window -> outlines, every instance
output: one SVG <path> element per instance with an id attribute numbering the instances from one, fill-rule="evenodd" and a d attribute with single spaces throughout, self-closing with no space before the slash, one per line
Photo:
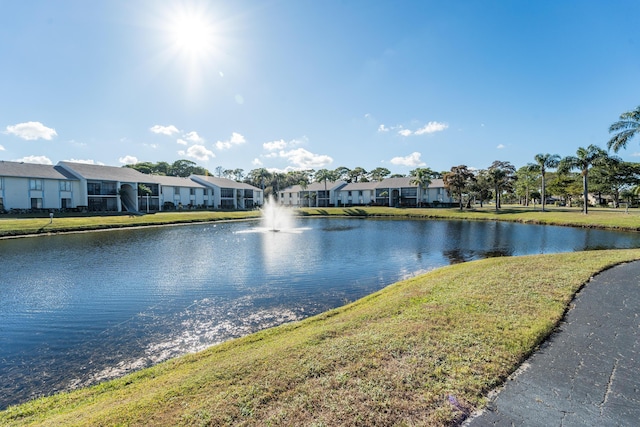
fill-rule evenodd
<path id="1" fill-rule="evenodd" d="M 30 179 L 30 190 L 42 190 L 43 186 L 42 180 L 40 179 Z"/>
<path id="2" fill-rule="evenodd" d="M 59 185 L 60 191 L 72 191 L 72 185 L 71 181 L 60 181 L 60 187 Z"/>
<path id="3" fill-rule="evenodd" d="M 65 209 L 73 207 L 72 206 L 72 204 L 71 199 L 67 198 L 62 198 L 61 201 L 61 208 Z"/>
<path id="4" fill-rule="evenodd" d="M 190 188 L 190 195 L 195 196 L 196 192 L 196 189 L 194 188 Z"/>
<path id="5" fill-rule="evenodd" d="M 0 190 L 2 190 L 3 186 L 3 180 L 0 176 Z"/>
<path id="6" fill-rule="evenodd" d="M 221 191 L 221 197 L 224 198 L 233 198 L 233 189 L 229 188 L 222 188 Z"/>
<path id="7" fill-rule="evenodd" d="M 174 187 L 174 195 L 180 195 L 180 188 L 178 187 Z"/>
<path id="8" fill-rule="evenodd" d="M 31 198 L 31 209 L 42 209 L 42 198 Z"/>

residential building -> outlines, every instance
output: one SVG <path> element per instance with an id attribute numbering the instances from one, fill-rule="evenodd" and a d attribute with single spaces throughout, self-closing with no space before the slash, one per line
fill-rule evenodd
<path id="1" fill-rule="evenodd" d="M 263 191 L 251 185 L 244 183 L 218 177 L 198 175 L 191 175 L 190 179 L 202 185 L 212 191 L 209 195 L 213 201 L 213 207 L 217 209 L 252 209 L 263 205 Z"/>
<path id="2" fill-rule="evenodd" d="M 19 162 L 0 161 L 0 212 L 12 210 L 39 210 L 64 209 L 76 206 L 81 200 L 81 185 L 79 179 L 65 169 L 58 166 L 25 163 Z"/>
<path id="3" fill-rule="evenodd" d="M 295 185 L 287 188 L 279 192 L 279 202 L 281 205 L 297 207 L 322 207 L 337 206 L 339 199 L 339 190 L 347 184 L 345 181 L 324 181 L 322 182 L 314 182 L 305 186 Z"/>

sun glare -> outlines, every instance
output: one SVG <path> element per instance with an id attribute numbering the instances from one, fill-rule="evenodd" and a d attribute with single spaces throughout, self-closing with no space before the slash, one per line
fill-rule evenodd
<path id="1" fill-rule="evenodd" d="M 201 56 L 210 53 L 213 48 L 214 40 L 214 31 L 211 23 L 207 22 L 206 17 L 186 13 L 181 16 L 177 17 L 172 27 L 171 34 L 175 49 L 179 52 L 184 53 L 190 56 Z"/>

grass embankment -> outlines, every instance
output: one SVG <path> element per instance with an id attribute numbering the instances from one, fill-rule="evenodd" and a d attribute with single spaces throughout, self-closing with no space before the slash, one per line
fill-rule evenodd
<path id="1" fill-rule="evenodd" d="M 412 208 L 402 209 L 387 207 L 320 208 L 303 208 L 299 210 L 301 215 L 312 216 L 317 215 L 336 216 L 371 217 L 390 217 L 410 219 L 449 219 L 472 220 L 494 220 L 546 225 L 554 225 L 623 230 L 640 231 L 640 212 L 636 209 L 629 210 L 619 209 L 594 208 L 590 209 L 588 215 L 584 215 L 579 208 L 560 208 L 552 207 L 543 212 L 539 208 L 535 209 L 530 207 L 508 206 L 496 212 L 494 207 L 488 207 L 462 210 L 449 208 Z"/>
<path id="2" fill-rule="evenodd" d="M 66 216 L 62 214 L 55 216 L 52 223 L 48 215 L 39 218 L 29 217 L 0 217 L 0 237 L 5 237 L 66 232 L 100 230 L 126 227 L 153 226 L 202 222 L 256 218 L 260 217 L 260 211 L 196 211 L 192 212 L 162 212 L 150 215 L 130 216 L 125 214 L 101 216 L 88 215 L 82 216 Z"/>
<path id="3" fill-rule="evenodd" d="M 312 318 L 263 331 L 90 388 L 38 400 L 0 412 L 0 425 L 245 425 L 328 426 L 351 425 L 451 425 L 460 421 L 465 411 L 484 405 L 486 393 L 502 382 L 551 331 L 561 318 L 574 294 L 593 274 L 615 264 L 640 258 L 640 250 L 612 250 L 507 258 L 494 258 L 445 267 L 393 285 L 351 304 Z"/>

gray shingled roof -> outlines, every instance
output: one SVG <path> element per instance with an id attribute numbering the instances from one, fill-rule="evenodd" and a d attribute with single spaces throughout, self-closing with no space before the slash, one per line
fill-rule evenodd
<path id="1" fill-rule="evenodd" d="M 369 182 L 365 182 L 349 183 L 340 190 L 342 191 L 352 191 L 371 190 L 375 189 L 379 183 L 378 181 L 373 181 Z"/>
<path id="2" fill-rule="evenodd" d="M 206 182 L 221 188 L 249 189 L 254 190 L 259 190 L 259 189 L 249 184 L 235 181 L 229 179 L 210 176 L 196 175 L 192 175 L 192 177 L 198 179 L 202 182 Z"/>
<path id="3" fill-rule="evenodd" d="M 325 182 L 313 182 L 308 184 L 304 190 L 301 185 L 296 185 L 288 187 L 282 191 L 297 193 L 301 191 L 325 191 Z M 344 181 L 327 181 L 326 185 L 326 189 L 329 191 L 346 184 Z"/>
<path id="4" fill-rule="evenodd" d="M 148 180 L 144 182 L 159 184 L 163 186 L 183 187 L 194 188 L 205 188 L 204 186 L 188 178 L 180 177 L 169 176 L 155 175 L 151 175 L 143 174 Z"/>
<path id="5" fill-rule="evenodd" d="M 98 180 L 124 182 L 149 182 L 148 178 L 149 176 L 131 168 L 79 163 L 62 161 L 57 164 L 74 172 L 78 176 L 88 180 Z"/>
<path id="6" fill-rule="evenodd" d="M 47 179 L 68 180 L 77 180 L 77 178 L 68 172 L 58 166 L 17 162 L 4 161 L 0 160 L 0 176 L 10 177 L 33 178 Z"/>

